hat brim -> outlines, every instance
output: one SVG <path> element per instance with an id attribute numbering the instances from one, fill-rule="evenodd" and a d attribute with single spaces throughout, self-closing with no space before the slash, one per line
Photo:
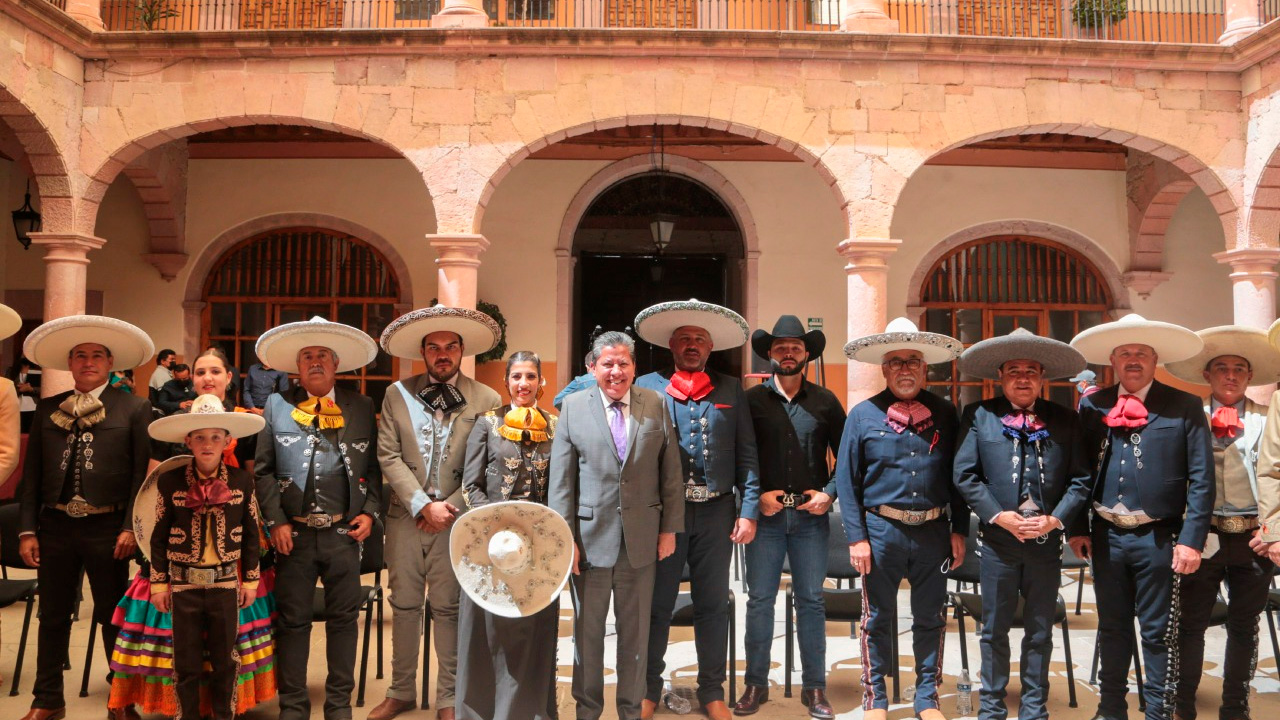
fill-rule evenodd
<path id="1" fill-rule="evenodd" d="M 666 347 L 675 331 L 682 327 L 698 327 L 707 331 L 711 338 L 714 350 L 726 350 L 739 347 L 746 343 L 750 331 L 745 319 L 731 309 L 709 303 L 694 301 L 675 301 L 655 305 L 642 311 L 637 315 L 634 326 L 637 335 L 645 341 L 658 346 Z"/>
<path id="2" fill-rule="evenodd" d="M 34 329 L 24 342 L 23 353 L 28 359 L 45 369 L 69 370 L 69 356 L 72 349 L 81 344 L 100 344 L 111 352 L 114 369 L 123 370 L 138 367 L 154 355 L 154 345 L 150 337 L 139 328 L 125 321 L 99 315 L 72 315 L 47 322 Z"/>
<path id="3" fill-rule="evenodd" d="M 1042 378 L 1050 380 L 1063 378 L 1077 374 L 1088 366 L 1085 359 L 1079 352 L 1066 343 L 1050 338 L 1028 334 L 1020 336 L 1001 336 L 981 341 L 966 349 L 961 356 L 959 368 L 962 374 L 997 381 L 1002 365 L 1012 360 L 1030 360 L 1040 363 L 1043 368 Z"/>
<path id="4" fill-rule="evenodd" d="M 0 304 L 0 341 L 12 336 L 21 328 L 22 320 L 19 314 L 7 305 Z"/>
<path id="5" fill-rule="evenodd" d="M 844 352 L 848 358 L 861 362 L 879 365 L 886 354 L 900 350 L 913 350 L 921 353 L 926 364 L 932 365 L 951 361 L 960 356 L 964 348 L 961 342 L 943 334 L 924 332 L 891 332 L 871 335 L 851 341 L 845 345 Z"/>
<path id="6" fill-rule="evenodd" d="M 380 339 L 380 345 L 387 353 L 397 357 L 409 359 L 421 359 L 423 339 L 434 332 L 454 332 L 462 338 L 464 356 L 484 354 L 496 346 L 501 338 L 501 328 L 490 316 L 482 312 L 465 308 L 438 306 L 410 311 L 387 326 Z"/>
<path id="7" fill-rule="evenodd" d="M 487 611 L 503 617 L 527 617 L 544 609 L 560 594 L 570 575 L 573 555 L 573 537 L 567 522 L 557 513 L 546 506 L 524 501 L 508 501 L 485 505 L 461 515 L 450 530 L 450 556 L 454 571 L 464 592 L 479 606 Z M 488 549 L 490 539 L 496 532 L 508 529 L 518 530 L 530 540 L 532 561 L 522 573 L 511 575 L 494 568 L 489 560 Z M 482 576 L 467 566 L 486 569 Z"/>
<path id="8" fill-rule="evenodd" d="M 1158 321 L 1144 320 L 1132 323 L 1117 321 L 1102 324 L 1082 331 L 1069 343 L 1083 355 L 1089 364 L 1109 365 L 1111 353 L 1118 346 L 1140 344 L 1153 348 L 1161 364 L 1168 364 L 1188 359 L 1198 353 L 1203 346 L 1201 338 L 1188 329 L 1174 324 Z"/>
<path id="9" fill-rule="evenodd" d="M 222 413 L 178 413 L 154 420 L 148 427 L 148 432 L 151 437 L 162 442 L 183 443 L 188 434 L 196 430 L 214 428 L 226 430 L 232 437 L 241 438 L 256 434 L 265 427 L 265 419 L 257 414 L 236 412 L 224 412 Z"/>
<path id="10" fill-rule="evenodd" d="M 157 508 L 159 497 L 157 481 L 160 476 L 170 471 L 184 466 L 193 460 L 193 455 L 179 455 L 163 461 L 148 473 L 134 500 L 133 527 L 139 549 L 149 561 L 151 557 L 151 538 L 157 519 Z"/>
<path id="11" fill-rule="evenodd" d="M 269 330 L 260 337 L 255 347 L 256 356 L 270 367 L 288 372 L 296 370 L 298 352 L 307 347 L 327 347 L 338 355 L 337 372 L 345 372 L 361 368 L 371 363 L 376 358 L 378 347 L 371 337 L 359 329 L 340 323 L 308 321 L 301 321 L 280 326 Z"/>
<path id="12" fill-rule="evenodd" d="M 751 344 L 754 353 L 762 359 L 769 360 L 773 342 L 780 337 L 786 339 L 797 339 L 804 343 L 810 360 L 821 357 L 826 348 L 826 341 L 825 334 L 820 330 L 812 330 L 800 336 L 775 336 L 759 328 L 751 335 Z"/>
<path id="13" fill-rule="evenodd" d="M 1252 372 L 1251 386 L 1271 384 L 1280 381 L 1280 352 L 1269 339 L 1267 332 L 1259 329 L 1233 325 L 1208 328 L 1197 333 L 1203 341 L 1204 345 L 1200 352 L 1188 359 L 1166 364 L 1164 369 L 1179 379 L 1193 384 L 1208 385 L 1202 373 L 1210 361 L 1218 357 L 1230 355 L 1242 357 L 1248 361 Z"/>

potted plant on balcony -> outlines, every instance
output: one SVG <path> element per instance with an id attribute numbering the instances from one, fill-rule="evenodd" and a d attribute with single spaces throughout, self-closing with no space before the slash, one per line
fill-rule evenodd
<path id="1" fill-rule="evenodd" d="M 152 31 L 156 29 L 157 24 L 166 19 L 177 16 L 181 13 L 168 6 L 168 0 L 136 0 L 135 5 L 139 25 L 146 31 Z"/>
<path id="2" fill-rule="evenodd" d="M 1128 0 L 1074 0 L 1071 9 L 1071 16 L 1074 23 L 1083 30 L 1104 30 L 1109 26 L 1122 21 L 1128 16 Z"/>

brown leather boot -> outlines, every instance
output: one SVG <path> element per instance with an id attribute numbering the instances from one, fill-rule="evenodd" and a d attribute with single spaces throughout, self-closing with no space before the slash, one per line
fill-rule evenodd
<path id="1" fill-rule="evenodd" d="M 368 716 L 368 720 L 391 720 L 403 712 L 413 709 L 416 703 L 387 697 L 372 710 Z"/>
<path id="2" fill-rule="evenodd" d="M 743 693 L 734 706 L 733 711 L 734 715 L 743 716 L 752 715 L 758 711 L 760 706 L 768 701 L 768 688 L 766 687 L 747 685 Z"/>

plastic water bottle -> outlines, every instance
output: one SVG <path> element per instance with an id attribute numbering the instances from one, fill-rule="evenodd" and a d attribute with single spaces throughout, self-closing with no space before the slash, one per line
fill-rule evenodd
<path id="1" fill-rule="evenodd" d="M 972 713 L 972 685 L 967 669 L 962 669 L 957 684 L 957 695 L 956 714 L 961 717 L 970 716 Z"/>
<path id="2" fill-rule="evenodd" d="M 663 704 L 675 714 L 683 715 L 691 712 L 691 704 L 689 700 L 681 695 L 676 693 L 670 681 L 664 683 L 662 698 Z"/>
<path id="3" fill-rule="evenodd" d="M 913 702 L 916 691 L 916 687 L 914 684 L 910 684 L 903 689 L 902 695 L 905 702 L 909 703 Z"/>

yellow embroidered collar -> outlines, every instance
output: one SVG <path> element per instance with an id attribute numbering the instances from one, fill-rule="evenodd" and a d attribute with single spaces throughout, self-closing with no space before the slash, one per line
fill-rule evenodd
<path id="1" fill-rule="evenodd" d="M 318 427 L 322 430 L 331 429 L 339 429 L 345 426 L 341 410 L 332 398 L 318 398 L 310 395 L 306 400 L 299 403 L 291 413 L 291 417 L 301 425 L 306 426 L 316 425 L 316 419 L 319 419 Z"/>
<path id="2" fill-rule="evenodd" d="M 546 431 L 548 424 L 546 419 L 540 411 L 534 408 L 514 407 L 504 415 L 503 424 L 496 429 L 502 437 L 514 442 L 520 442 L 527 439 L 537 442 L 544 442 L 550 437 Z"/>

